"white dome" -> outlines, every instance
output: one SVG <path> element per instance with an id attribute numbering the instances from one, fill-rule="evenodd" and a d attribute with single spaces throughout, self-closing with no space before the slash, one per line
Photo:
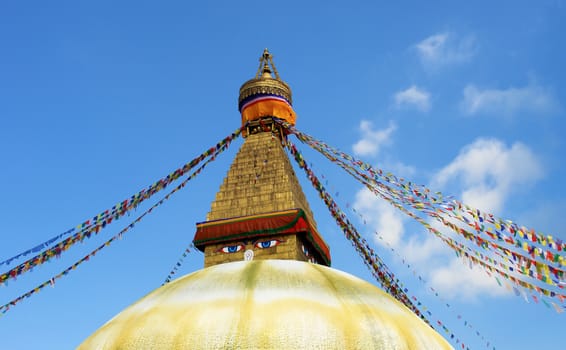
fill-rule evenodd
<path id="1" fill-rule="evenodd" d="M 447 341 L 395 299 L 373 285 L 346 273 L 323 266 L 291 260 L 260 260 L 236 262 L 218 265 L 194 272 L 156 290 L 123 311 L 104 325 L 80 345 L 79 349 L 309 349 L 452 349 Z"/>

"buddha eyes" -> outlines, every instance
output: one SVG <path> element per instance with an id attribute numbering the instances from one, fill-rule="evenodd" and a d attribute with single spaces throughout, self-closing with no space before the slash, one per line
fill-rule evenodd
<path id="1" fill-rule="evenodd" d="M 278 245 L 282 242 L 278 240 L 269 240 L 267 241 L 257 242 L 255 245 L 256 248 L 264 249 L 273 247 Z"/>
<path id="2" fill-rule="evenodd" d="M 225 246 L 219 249 L 218 252 L 227 253 L 227 254 L 239 252 L 245 249 L 245 244 L 241 243 L 240 243 L 238 244 L 237 244 Z M 261 241 L 259 242 L 254 243 L 254 247 L 256 248 L 263 249 L 274 247 L 280 244 L 282 241 L 274 239 L 274 240 Z"/>
<path id="3" fill-rule="evenodd" d="M 226 246 L 220 249 L 221 252 L 226 253 L 233 253 L 238 252 L 244 249 L 244 245 L 242 244 L 238 244 L 236 245 L 232 245 Z"/>

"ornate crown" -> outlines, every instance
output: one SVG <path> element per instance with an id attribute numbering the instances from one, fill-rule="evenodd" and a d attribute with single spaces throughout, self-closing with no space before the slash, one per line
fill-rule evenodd
<path id="1" fill-rule="evenodd" d="M 272 56 L 266 48 L 260 58 L 260 63 L 255 78 L 248 80 L 240 87 L 238 105 L 240 112 L 243 105 L 251 96 L 262 94 L 275 95 L 284 98 L 292 106 L 292 96 L 291 89 L 288 84 L 281 80 L 273 62 Z M 272 75 L 272 70 L 275 75 L 275 79 Z"/>

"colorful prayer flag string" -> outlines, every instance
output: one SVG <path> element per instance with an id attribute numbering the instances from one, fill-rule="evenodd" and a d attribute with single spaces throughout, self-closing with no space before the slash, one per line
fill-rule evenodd
<path id="1" fill-rule="evenodd" d="M 364 261 L 370 266 L 372 266 L 378 275 L 378 281 L 386 290 L 419 316 L 423 317 L 422 313 L 415 307 L 410 300 L 398 286 L 394 275 L 388 269 L 378 256 L 373 257 L 364 247 L 361 236 L 346 217 L 335 202 L 326 191 L 324 187 L 305 162 L 301 154 L 292 143 L 288 142 L 287 147 L 301 169 L 303 169 L 314 188 L 318 191 L 320 196 L 329 209 L 331 214 L 345 234 L 347 239 L 350 240 L 358 252 L 363 255 Z"/>
<path id="2" fill-rule="evenodd" d="M 422 284 L 426 286 L 427 284 L 426 280 L 419 274 L 417 272 L 405 259 L 390 243 L 389 241 L 378 232 L 374 230 L 374 233 L 389 249 L 392 252 L 402 261 L 402 263 L 407 269 L 412 270 L 413 275 L 417 277 L 417 278 Z M 430 292 L 435 296 L 441 300 L 443 305 L 444 304 L 455 315 L 455 311 L 451 309 L 451 306 L 446 299 L 445 299 L 431 286 L 425 289 Z M 477 329 L 474 333 L 483 341 L 488 348 L 492 345 L 490 341 L 485 338 Z M 354 208 L 352 206 L 351 211 L 360 217 L 365 226 L 367 225 L 367 221 L 363 214 Z M 473 330 L 475 329 L 470 322 L 466 320 L 459 314 L 457 314 L 457 319 L 461 319 L 465 326 L 467 326 Z M 495 350 L 495 345 L 491 348 Z"/>
<path id="3" fill-rule="evenodd" d="M 75 232 L 83 233 L 87 231 L 96 233 L 114 220 L 118 219 L 131 209 L 161 190 L 193 168 L 210 155 L 218 148 L 227 143 L 229 143 L 244 130 L 244 125 L 223 139 L 214 146 L 210 148 L 200 155 L 151 185 L 128 198 L 118 203 L 111 208 L 103 211 L 92 218 L 38 245 L 1 262 L 0 265 L 7 265 L 15 260 L 33 253 L 37 253 L 66 236 Z M 4 281 L 0 278 L 0 284 Z"/>
<path id="4" fill-rule="evenodd" d="M 114 206 L 112 210 L 107 210 L 100 214 L 95 216 L 93 220 L 88 220 L 78 226 L 82 228 L 78 232 L 39 254 L 4 273 L 0 275 L 0 285 L 4 283 L 10 278 L 15 278 L 32 269 L 50 260 L 54 257 L 58 257 L 72 246 L 77 243 L 89 238 L 94 234 L 98 234 L 100 230 L 113 221 L 124 215 L 130 210 L 136 207 L 143 201 L 149 198 L 166 187 L 170 183 L 178 178 L 197 165 L 203 160 L 210 156 L 214 157 L 225 149 L 230 144 L 232 140 L 239 136 L 244 127 L 241 127 L 233 133 L 182 167 L 152 185 L 146 191 L 145 189 L 132 196 L 130 200 L 126 200 Z"/>
<path id="5" fill-rule="evenodd" d="M 300 168 L 304 170 L 313 187 L 319 192 L 319 195 L 328 208 L 332 216 L 336 221 L 338 225 L 344 232 L 346 237 L 352 244 L 363 259 L 364 264 L 369 268 L 372 274 L 387 292 L 410 309 L 414 313 L 432 327 L 436 328 L 421 311 L 416 307 L 422 305 L 415 296 L 410 297 L 405 293 L 409 290 L 401 285 L 398 278 L 392 273 L 381 259 L 369 245 L 367 241 L 361 236 L 342 211 L 304 160 L 303 156 L 291 142 L 287 140 L 286 144 L 287 148 L 297 163 Z M 438 326 L 453 338 L 456 336 L 439 320 L 437 321 Z M 431 312 L 427 310 L 426 312 L 429 316 L 433 316 Z M 463 343 L 463 348 L 468 349 Z M 418 305 L 413 304 L 414 300 Z"/>
<path id="6" fill-rule="evenodd" d="M 552 281 L 547 273 L 550 271 L 560 280 L 563 275 L 562 271 L 550 267 L 543 269 L 539 263 L 533 261 L 527 257 L 521 255 L 511 251 L 509 249 L 494 245 L 493 247 L 503 252 L 503 255 L 499 254 L 503 259 L 507 261 L 507 256 L 513 256 L 513 260 L 516 264 L 517 271 L 538 279 L 555 286 L 558 281 Z M 339 159 L 333 158 L 332 161 L 335 162 L 359 181 L 366 185 L 370 190 L 375 191 L 377 195 L 389 201 L 395 200 L 399 200 L 404 204 L 409 205 L 416 209 L 422 209 L 423 207 L 411 200 L 400 196 L 395 190 L 384 184 L 380 183 L 355 169 L 349 166 Z M 442 223 L 467 239 L 475 243 L 480 247 L 484 249 L 488 249 L 485 241 L 476 235 L 470 233 L 464 229 L 457 226 L 445 220 L 434 212 L 423 210 L 424 212 L 442 222 Z M 546 273 L 546 279 L 541 277 L 540 272 Z M 525 266 L 532 268 L 528 273 L 525 270 Z M 537 272 L 532 271 L 538 265 Z M 530 263 L 527 264 L 523 263 L 526 261 Z"/>
<path id="7" fill-rule="evenodd" d="M 208 159 L 197 169 L 171 191 L 139 216 L 132 222 L 111 238 L 82 258 L 58 274 L 34 288 L 0 307 L 0 315 L 4 314 L 21 301 L 28 298 L 37 293 L 47 286 L 55 284 L 55 281 L 66 275 L 83 263 L 90 260 L 90 258 L 95 256 L 98 252 L 118 239 L 121 239 L 123 235 L 137 224 L 143 218 L 150 213 L 156 208 L 164 203 L 173 194 L 185 187 L 188 182 L 202 172 L 208 163 L 216 159 L 216 156 L 226 149 L 229 146 L 229 142 L 225 142 L 212 152 L 212 156 Z M 232 134 L 234 137 L 238 135 Z"/>
<path id="8" fill-rule="evenodd" d="M 533 250 L 541 255 L 540 248 L 533 247 L 530 243 L 536 243 L 546 247 L 559 253 L 558 257 L 555 257 L 562 266 L 566 266 L 566 258 L 560 254 L 560 252 L 566 251 L 566 243 L 549 235 L 545 235 L 538 233 L 532 229 L 521 227 L 509 220 L 505 220 L 498 218 L 491 214 L 485 213 L 464 204 L 455 200 L 447 200 L 451 197 L 444 198 L 441 192 L 432 192 L 424 186 L 419 186 L 380 169 L 375 169 L 370 165 L 332 147 L 327 144 L 299 131 L 290 124 L 278 119 L 278 123 L 286 128 L 303 142 L 320 151 L 326 149 L 329 153 L 342 158 L 346 160 L 363 171 L 367 172 L 372 176 L 383 180 L 398 187 L 407 194 L 426 200 L 435 205 L 448 205 L 454 208 L 462 207 L 471 213 L 475 220 L 473 223 L 480 227 L 488 223 L 493 225 L 497 231 L 502 230 L 507 230 L 513 237 L 501 235 L 501 240 L 514 246 L 518 246 L 515 240 L 528 244 L 529 250 Z"/>
<path id="9" fill-rule="evenodd" d="M 407 262 L 391 244 L 378 232 L 374 231 L 375 235 L 402 261 L 404 266 L 409 269 L 412 269 L 411 265 Z M 448 302 L 430 285 L 426 291 L 429 291 L 442 301 L 442 305 L 443 303 L 454 315 L 455 312 Z M 347 202 L 346 207 L 349 208 L 355 214 L 358 216 L 363 224 L 367 226 L 367 220 L 362 213 L 358 211 Z M 485 338 L 477 329 L 474 333 L 485 343 L 486 347 L 495 350 L 495 346 L 492 345 L 490 341 Z M 475 329 L 470 322 L 464 319 L 461 315 L 457 315 L 457 319 L 462 320 L 465 326 L 473 330 Z M 425 279 L 421 276 L 417 274 L 416 270 L 413 269 L 413 275 L 415 275 L 421 283 L 426 284 Z M 324 174 L 321 174 L 320 178 L 325 179 L 325 185 L 328 186 L 329 182 L 327 178 Z M 451 339 L 456 339 L 459 343 L 459 340 L 452 334 Z M 404 289 L 403 283 L 399 281 L 400 286 Z M 330 192 L 334 192 L 338 193 L 335 189 Z M 311 166 L 311 172 L 312 170 L 312 164 Z"/>
<path id="10" fill-rule="evenodd" d="M 179 266 L 180 268 L 185 258 L 190 252 L 190 247 L 194 247 L 192 243 L 190 246 L 186 248 L 181 257 L 179 258 L 174 266 L 162 284 L 162 286 L 170 282 L 173 278 L 173 276 L 177 273 Z"/>
<path id="11" fill-rule="evenodd" d="M 396 205 L 405 212 L 407 210 L 402 207 L 401 203 L 408 205 L 440 221 L 445 225 L 483 249 L 494 252 L 506 262 L 516 264 L 513 269 L 504 263 L 472 250 L 472 254 L 481 258 L 474 257 L 473 261 L 480 264 L 489 271 L 493 269 L 506 278 L 521 286 L 538 291 L 546 295 L 558 297 L 561 301 L 565 300 L 563 295 L 534 285 L 516 278 L 503 271 L 486 264 L 482 260 L 486 260 L 493 264 L 498 265 L 511 272 L 515 272 L 559 288 L 565 288 L 560 282 L 564 277 L 563 271 L 532 259 L 503 247 L 494 242 L 482 239 L 436 214 L 438 211 L 430 206 L 449 203 L 431 196 L 427 202 L 416 201 L 412 191 L 409 196 L 403 196 L 404 192 L 395 190 L 388 186 L 377 181 L 377 176 L 370 177 L 358 171 L 355 167 L 349 166 L 334 155 L 338 155 L 355 164 L 362 164 L 361 168 L 374 175 L 382 170 L 375 171 L 368 165 L 356 160 L 352 157 L 344 154 L 340 155 L 339 151 L 335 150 L 331 154 L 321 147 L 321 142 L 315 141 L 307 144 L 319 151 L 332 161 L 337 163 L 352 175 L 381 197 Z M 300 132 L 292 127 L 289 130 L 304 142 L 309 140 L 310 136 L 300 136 Z M 395 183 L 400 181 L 393 175 L 387 174 L 386 178 L 388 183 Z M 438 235 L 441 232 L 427 228 L 428 230 Z M 455 243 L 450 239 L 444 239 L 445 243 Z M 549 273 L 553 274 L 557 280 L 550 279 Z M 448 244 L 452 249 L 457 247 L 453 244 Z M 461 255 L 467 258 L 468 252 Z M 421 189 L 419 193 L 429 191 Z M 407 186 L 411 183 L 403 182 Z M 418 221 L 427 225 L 425 221 Z M 488 250 L 489 246 L 495 250 Z M 372 181 L 373 185 L 367 184 Z"/>
<path id="12" fill-rule="evenodd" d="M 40 244 L 36 245 L 36 246 L 18 254 L 1 262 L 0 261 L 0 265 L 9 265 L 13 261 L 32 253 L 36 253 L 40 252 L 44 249 L 60 239 L 65 236 L 75 231 L 75 228 L 72 228 Z"/>
<path id="13" fill-rule="evenodd" d="M 489 257 L 459 243 L 444 235 L 438 230 L 429 228 L 428 224 L 407 210 L 403 205 L 408 205 L 414 207 L 410 201 L 398 200 L 400 198 L 394 195 L 387 185 L 377 183 L 374 179 L 368 177 L 349 167 L 339 160 L 335 160 L 341 167 L 375 194 L 388 202 L 407 215 L 413 218 L 423 225 L 430 231 L 439 237 L 452 248 L 463 254 L 466 258 L 469 253 L 463 253 L 462 249 L 457 249 L 460 247 L 468 251 L 473 255 L 511 272 L 516 272 L 531 278 L 535 278 L 554 287 L 563 288 L 558 281 L 554 281 L 549 278 L 548 271 L 557 272 L 550 267 L 542 269 L 539 264 L 536 272 L 530 270 L 514 260 L 516 267 L 511 267 L 500 261 Z M 515 258 L 521 255 L 512 252 L 495 244 L 486 245 L 484 240 L 460 227 L 455 225 L 444 218 L 435 214 L 435 212 L 423 211 L 430 216 L 440 221 L 446 226 L 467 239 L 475 243 L 481 248 L 497 254 L 502 257 L 506 263 L 511 261 L 506 257 L 513 255 Z M 507 255 L 502 255 L 496 250 L 501 250 Z M 374 184 L 380 185 L 382 187 L 375 187 Z M 379 190 L 384 187 L 387 191 Z M 490 247 L 495 248 L 495 251 L 489 249 Z M 558 298 L 562 298 L 559 293 Z M 560 277 L 563 275 L 556 275 Z"/>
<path id="14" fill-rule="evenodd" d="M 478 264 L 484 268 L 488 274 L 494 272 L 509 280 L 518 286 L 537 291 L 545 296 L 556 297 L 563 302 L 566 297 L 561 294 L 532 284 L 521 280 L 504 271 L 524 273 L 524 270 L 514 269 L 509 267 L 501 262 L 491 259 L 460 244 L 450 238 L 445 236 L 438 230 L 431 226 L 425 221 L 402 206 L 402 204 L 394 200 L 389 196 L 379 191 L 374 187 L 367 183 L 367 177 L 360 179 L 356 173 L 351 173 L 348 168 L 343 168 L 377 195 L 384 199 L 401 211 L 413 218 L 420 223 L 431 232 L 437 236 L 450 247 L 455 250 L 458 256 L 471 261 L 474 265 Z M 460 228 L 457 229 L 453 224 L 442 219 L 444 224 L 461 234 L 470 239 L 476 238 L 475 236 Z M 481 260 L 487 260 L 496 266 L 492 266 Z M 496 267 L 498 265 L 502 266 L 504 269 L 503 271 Z M 486 249 L 485 245 L 481 244 L 479 246 Z M 471 254 L 464 250 L 470 250 Z M 558 285 L 559 289 L 563 286 Z"/>

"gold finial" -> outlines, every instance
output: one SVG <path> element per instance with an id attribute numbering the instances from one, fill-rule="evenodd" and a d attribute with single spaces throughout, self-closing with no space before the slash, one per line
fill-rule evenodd
<path id="1" fill-rule="evenodd" d="M 292 93 L 290 87 L 285 82 L 280 79 L 278 72 L 273 62 L 273 57 L 267 49 L 265 49 L 259 59 L 259 65 L 255 77 L 244 83 L 240 88 L 240 92 L 238 100 L 238 108 L 242 116 L 242 124 L 264 117 L 276 117 L 285 120 L 294 125 L 296 116 L 292 108 Z"/>
<path id="2" fill-rule="evenodd" d="M 263 59 L 268 59 L 272 56 L 271 55 L 266 47 L 263 52 L 263 56 L 262 54 Z M 260 59 L 261 61 L 261 58 Z"/>
<path id="3" fill-rule="evenodd" d="M 284 97 L 292 105 L 291 89 L 285 82 L 281 80 L 277 70 L 273 61 L 273 56 L 266 47 L 259 59 L 259 66 L 254 78 L 244 83 L 240 89 L 239 103 L 250 96 L 264 93 L 273 94 Z M 272 77 L 272 72 L 276 76 Z"/>
<path id="4" fill-rule="evenodd" d="M 260 62 L 255 78 L 257 79 L 264 78 L 273 78 L 271 74 L 272 70 L 275 75 L 275 79 L 281 80 L 279 76 L 275 66 L 273 62 L 273 57 L 270 53 L 267 48 L 265 48 L 262 55 L 259 60 Z M 260 77 L 260 72 L 262 73 Z"/>

